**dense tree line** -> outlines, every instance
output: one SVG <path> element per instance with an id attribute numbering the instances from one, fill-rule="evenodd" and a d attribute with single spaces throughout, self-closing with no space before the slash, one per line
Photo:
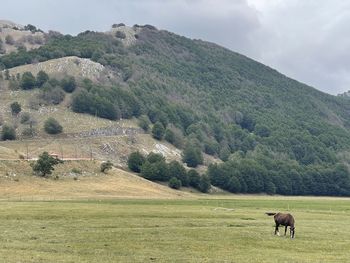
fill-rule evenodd
<path id="1" fill-rule="evenodd" d="M 98 116 L 104 118 L 115 120 L 122 118 L 130 118 L 134 116 L 139 116 L 141 112 L 140 104 L 137 99 L 133 94 L 116 86 L 112 87 L 95 86 L 90 88 L 84 88 L 80 90 L 73 94 L 72 103 L 72 110 L 76 112 L 83 113 L 87 113 Z"/>
<path id="2" fill-rule="evenodd" d="M 256 156 L 237 157 L 222 164 L 214 164 L 210 165 L 207 172 L 212 184 L 226 190 L 235 193 L 262 193 L 288 195 L 324 195 L 335 196 L 350 195 L 350 176 L 346 166 L 341 164 L 315 165 L 306 166 L 287 160 L 276 160 L 271 156 L 259 154 Z"/>
<path id="3" fill-rule="evenodd" d="M 176 189 L 180 189 L 182 185 L 183 186 L 190 186 L 195 188 L 203 192 L 208 192 L 210 188 L 210 181 L 207 175 L 203 175 L 201 176 L 198 172 L 192 169 L 187 172 L 183 165 L 176 161 L 172 161 L 169 163 L 167 163 L 164 157 L 160 154 L 154 153 L 152 152 L 145 157 L 139 152 L 134 152 L 129 155 L 128 160 L 128 165 L 129 169 L 135 172 L 140 174 L 140 176 L 152 181 L 168 182 L 169 186 Z"/>

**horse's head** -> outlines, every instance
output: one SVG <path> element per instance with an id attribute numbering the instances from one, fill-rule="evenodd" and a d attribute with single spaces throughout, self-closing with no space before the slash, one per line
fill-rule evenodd
<path id="1" fill-rule="evenodd" d="M 295 228 L 296 227 L 292 226 L 290 228 L 290 237 L 293 238 L 294 238 L 295 234 Z"/>

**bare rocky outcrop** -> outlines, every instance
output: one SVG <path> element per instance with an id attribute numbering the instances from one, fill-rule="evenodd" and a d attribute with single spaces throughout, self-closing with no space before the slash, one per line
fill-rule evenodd
<path id="1" fill-rule="evenodd" d="M 141 30 L 143 28 L 137 27 L 129 27 L 122 23 L 118 24 L 114 24 L 110 30 L 106 32 L 105 33 L 113 36 L 118 38 L 125 46 L 130 46 L 136 43 L 137 39 L 137 35 Z"/>
<path id="2" fill-rule="evenodd" d="M 108 136 L 125 135 L 132 136 L 140 133 L 144 133 L 142 129 L 138 128 L 124 127 L 122 127 L 118 125 L 114 125 L 114 126 L 98 128 L 97 129 L 93 129 L 89 131 L 85 131 L 78 134 L 75 134 L 74 137 L 84 138 L 87 137 L 103 137 Z"/>
<path id="3" fill-rule="evenodd" d="M 55 59 L 50 60 L 43 62 L 25 65 L 16 67 L 9 69 L 9 73 L 14 76 L 19 73 L 19 74 L 23 74 L 24 72 L 28 71 L 35 75 L 42 70 L 46 72 L 47 74 L 55 76 L 64 75 L 69 75 L 74 76 L 78 78 L 88 78 L 92 80 L 98 80 L 102 74 L 105 70 L 105 67 L 99 63 L 93 61 L 89 59 L 80 58 L 75 56 L 66 57 Z"/>

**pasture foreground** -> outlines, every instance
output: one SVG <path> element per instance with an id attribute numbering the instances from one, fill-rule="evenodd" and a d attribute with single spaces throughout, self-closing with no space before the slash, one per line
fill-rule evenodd
<path id="1" fill-rule="evenodd" d="M 22 202 L 0 201 L 0 246 L 1 262 L 349 262 L 350 254 L 350 204 L 348 199 L 314 198 L 282 198 L 238 196 L 226 199 L 176 200 L 133 200 Z M 273 235 L 273 219 L 263 214 L 267 211 L 286 211 L 289 210 L 296 218 L 296 236 L 294 240 Z"/>

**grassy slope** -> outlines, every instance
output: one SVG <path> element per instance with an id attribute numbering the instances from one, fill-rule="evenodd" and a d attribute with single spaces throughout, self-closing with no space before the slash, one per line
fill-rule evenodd
<path id="1" fill-rule="evenodd" d="M 47 179 L 34 176 L 31 176 L 32 172 L 28 162 L 24 161 L 0 161 L 0 199 L 7 200 L 55 200 L 70 199 L 123 198 L 179 198 L 192 196 L 190 193 L 181 192 L 173 190 L 168 187 L 151 182 L 131 173 L 115 168 L 110 171 L 105 175 L 99 171 L 99 166 L 100 162 L 94 161 L 69 161 L 57 166 L 52 177 Z M 81 174 L 71 172 L 73 168 L 80 170 Z M 52 179 L 58 175 L 58 180 Z"/>
<path id="2" fill-rule="evenodd" d="M 349 227 L 347 223 L 349 216 L 348 201 L 341 199 L 296 198 L 292 199 L 261 197 L 235 197 L 231 199 L 214 199 L 175 201 L 155 200 L 133 201 L 129 200 L 81 202 L 1 202 L 0 215 L 1 247 L 0 251 L 4 262 L 147 262 L 346 262 L 350 256 L 348 248 L 348 237 Z M 273 219 L 264 215 L 264 211 L 285 211 L 289 208 L 296 218 L 296 236 L 294 240 L 273 236 Z"/>
<path id="3" fill-rule="evenodd" d="M 160 142 L 155 140 L 149 135 L 138 132 L 135 136 L 123 134 L 112 136 L 81 137 L 81 133 L 90 131 L 96 129 L 102 129 L 110 127 L 119 127 L 124 129 L 137 128 L 137 123 L 135 119 L 127 120 L 112 121 L 85 114 L 80 114 L 72 112 L 67 106 L 70 100 L 69 94 L 61 105 L 40 107 L 39 110 L 34 110 L 29 107 L 28 102 L 32 97 L 35 97 L 37 91 L 10 91 L 5 89 L 1 91 L 0 103 L 0 115 L 5 123 L 16 123 L 17 129 L 18 140 L 14 141 L 0 141 L 0 159 L 17 159 L 20 154 L 26 157 L 28 148 L 28 154 L 30 158 L 35 158 L 44 151 L 59 153 L 60 157 L 62 152 L 65 158 L 90 158 L 92 150 L 93 158 L 105 160 L 109 159 L 121 165 L 125 165 L 125 161 L 128 154 L 138 149 L 147 153 L 153 151 L 159 151 L 159 145 L 163 145 L 166 150 L 165 155 L 169 160 L 174 159 L 180 160 L 180 152 L 173 146 L 165 142 Z M 37 128 L 38 136 L 33 139 L 22 139 L 20 134 L 27 125 L 20 124 L 20 117 L 15 117 L 10 114 L 10 104 L 17 100 L 22 106 L 22 112 L 29 112 L 34 119 L 37 120 Z M 50 136 L 46 134 L 43 128 L 45 120 L 49 117 L 55 117 L 64 128 L 63 134 L 58 136 Z M 213 158 L 207 157 L 208 161 Z"/>

